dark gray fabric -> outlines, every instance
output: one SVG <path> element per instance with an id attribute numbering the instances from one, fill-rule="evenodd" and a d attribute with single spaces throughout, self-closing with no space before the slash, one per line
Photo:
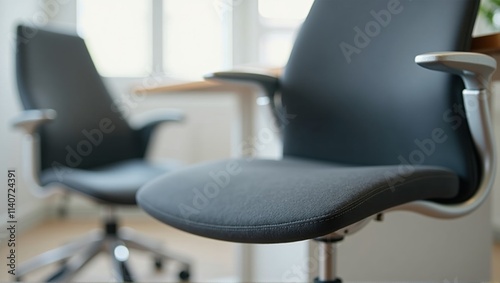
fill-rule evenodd
<path id="1" fill-rule="evenodd" d="M 96 200 L 96 201 L 117 204 L 131 205 L 136 204 L 136 193 L 139 188 L 147 182 L 152 180 L 160 175 L 173 170 L 180 165 L 173 162 L 167 162 L 154 164 L 141 159 L 135 159 L 121 162 L 107 166 L 95 168 L 91 170 L 74 169 L 67 167 L 54 167 L 43 171 L 41 175 L 42 185 L 56 184 L 60 184 L 71 190 L 81 193 Z"/>
<path id="2" fill-rule="evenodd" d="M 229 241 L 253 243 L 276 243 L 303 240 L 325 235 L 372 215 L 394 206 L 415 200 L 449 198 L 455 196 L 458 190 L 458 178 L 452 171 L 440 167 L 420 166 L 416 167 L 400 166 L 344 167 L 333 164 L 291 158 L 278 161 L 274 160 L 227 160 L 203 164 L 170 173 L 149 183 L 140 190 L 137 197 L 139 205 L 152 216 L 167 224 L 198 235 Z"/>
<path id="3" fill-rule="evenodd" d="M 143 159 L 150 139 L 154 130 L 161 122 L 179 120 L 181 117 L 158 117 L 140 129 L 132 129 L 125 118 L 129 110 L 126 105 L 119 101 L 115 102 L 106 88 L 93 63 L 83 39 L 73 34 L 21 25 L 17 28 L 17 45 L 16 68 L 19 93 L 25 109 L 53 109 L 58 113 L 55 120 L 42 126 L 39 132 L 41 144 L 41 181 L 43 185 L 54 183 L 60 184 L 69 190 L 77 191 L 100 202 L 115 204 L 135 204 L 135 195 L 140 186 L 161 174 L 172 170 L 173 166 L 159 166 L 150 164 Z"/>
<path id="4" fill-rule="evenodd" d="M 148 141 L 130 127 L 123 114 L 128 115 L 130 110 L 128 106 L 121 101 L 114 102 L 96 69 L 83 39 L 75 35 L 21 25 L 17 28 L 17 44 L 16 67 L 19 93 L 25 109 L 54 109 L 57 113 L 57 118 L 52 122 L 42 126 L 39 132 L 41 145 L 41 168 L 45 169 L 60 165 L 74 168 L 87 169 L 133 158 L 142 158 Z"/>
<path id="5" fill-rule="evenodd" d="M 464 87 L 462 81 L 457 77 L 427 70 L 414 63 L 415 56 L 427 52 L 469 50 L 471 35 L 479 4 L 479 0 L 403 0 L 399 1 L 377 0 L 317 0 L 314 4 L 298 35 L 284 73 L 279 82 L 283 103 L 290 118 L 283 123 L 284 155 L 329 161 L 337 163 L 362 165 L 388 165 L 401 163 L 400 156 L 412 163 L 409 157 L 416 150 L 421 150 L 416 141 L 432 139 L 434 129 L 441 129 L 447 137 L 443 143 L 435 143 L 435 148 L 422 158 L 414 158 L 423 164 L 444 166 L 451 169 L 459 175 L 461 183 L 459 195 L 445 202 L 462 203 L 475 193 L 480 175 L 477 158 L 463 111 L 462 91 Z"/>

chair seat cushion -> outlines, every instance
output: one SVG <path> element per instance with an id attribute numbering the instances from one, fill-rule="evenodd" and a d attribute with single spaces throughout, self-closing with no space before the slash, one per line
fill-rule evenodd
<path id="1" fill-rule="evenodd" d="M 293 158 L 287 158 L 282 160 L 235 159 L 207 163 L 169 173 L 149 183 L 139 190 L 137 197 L 139 205 L 150 214 L 164 223 L 197 235 L 228 241 L 250 243 L 277 243 L 304 240 L 326 235 L 375 214 L 401 204 L 416 200 L 450 198 L 458 193 L 458 177 L 450 170 L 440 167 L 404 165 L 360 167 L 347 167 L 334 164 Z"/>
<path id="2" fill-rule="evenodd" d="M 139 188 L 149 181 L 157 177 L 178 167 L 175 162 L 166 162 L 155 164 L 142 159 L 133 159 L 89 170 L 76 169 L 67 167 L 53 167 L 42 172 L 40 178 L 43 185 L 55 184 L 60 185 L 69 190 L 75 191 L 92 198 L 97 201 L 112 204 L 132 205 L 136 203 L 136 194 Z"/>

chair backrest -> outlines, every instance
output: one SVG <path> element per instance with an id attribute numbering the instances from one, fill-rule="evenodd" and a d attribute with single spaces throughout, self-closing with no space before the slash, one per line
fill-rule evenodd
<path id="1" fill-rule="evenodd" d="M 402 175 L 411 174 L 411 166 L 422 164 L 443 166 L 453 170 L 462 178 L 459 196 L 446 202 L 461 202 L 469 198 L 476 190 L 480 176 L 477 157 L 463 110 L 462 91 L 464 87 L 459 78 L 421 68 L 413 62 L 416 55 L 428 52 L 447 51 L 465 51 L 469 49 L 472 31 L 479 5 L 477 0 L 316 0 L 299 33 L 289 60 L 280 81 L 283 104 L 291 118 L 284 128 L 284 155 L 311 158 L 352 165 L 378 165 L 401 164 Z"/>
<path id="2" fill-rule="evenodd" d="M 56 32 L 20 25 L 17 30 L 17 77 L 19 93 L 25 109 L 54 109 L 57 113 L 57 117 L 54 121 L 43 126 L 40 131 L 41 151 L 41 168 L 44 169 L 55 166 L 63 166 L 86 169 L 126 159 L 140 156 L 138 139 L 114 103 L 95 67 L 83 39 L 75 35 Z"/>

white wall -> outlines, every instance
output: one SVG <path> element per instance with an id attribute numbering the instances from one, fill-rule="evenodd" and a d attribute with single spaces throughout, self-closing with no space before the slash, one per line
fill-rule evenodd
<path id="1" fill-rule="evenodd" d="M 357 233 L 348 237 L 339 245 L 338 256 L 338 273 L 345 281 L 378 282 L 396 281 L 413 282 L 483 282 L 490 281 L 491 265 L 491 247 L 492 237 L 490 231 L 490 205 L 488 204 L 467 217 L 454 220 L 440 220 L 406 212 L 387 213 L 383 222 L 373 222 Z M 309 253 L 308 242 L 300 242 L 280 245 L 254 245 L 252 252 L 252 282 L 307 282 L 308 278 L 317 274 L 317 253 Z M 310 267 L 312 274 L 308 273 Z"/>
<path id="2" fill-rule="evenodd" d="M 31 0 L 24 1 L 0 1 L 0 75 L 1 97 L 0 149 L 1 167 L 0 180 L 1 184 L 6 184 L 6 172 L 7 168 L 12 168 L 16 169 L 18 173 L 17 184 L 17 217 L 24 219 L 18 223 L 18 228 L 21 228 L 32 225 L 44 217 L 45 213 L 44 211 L 45 203 L 33 197 L 24 183 L 22 176 L 23 172 L 21 165 L 21 133 L 12 129 L 10 125 L 10 120 L 18 114 L 21 108 L 20 101 L 18 97 L 14 71 L 15 45 L 15 28 L 18 23 L 44 23 L 47 19 L 47 15 L 41 7 L 39 1 Z M 2 194 L 0 197 L 0 213 L 2 221 L 1 226 L 5 225 L 3 219 L 6 219 L 6 191 L 2 189 Z M 24 215 L 30 215 L 35 217 L 23 218 Z"/>

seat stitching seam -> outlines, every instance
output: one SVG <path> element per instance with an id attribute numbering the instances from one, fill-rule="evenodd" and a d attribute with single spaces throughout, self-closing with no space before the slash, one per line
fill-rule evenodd
<path id="1" fill-rule="evenodd" d="M 348 206 L 333 213 L 334 215 L 324 219 L 320 219 L 327 216 L 327 214 L 306 219 L 287 222 L 276 224 L 270 224 L 255 226 L 234 226 L 220 225 L 208 224 L 197 222 L 179 217 L 159 210 L 150 206 L 148 208 L 166 216 L 174 218 L 183 222 L 187 222 L 194 225 L 203 227 L 214 230 L 242 230 L 246 229 L 253 230 L 267 230 L 275 228 L 279 228 L 281 226 L 293 225 L 298 226 L 303 226 L 315 223 L 319 223 L 328 221 L 339 217 L 354 209 L 363 203 L 375 196 L 386 191 L 392 189 L 390 188 L 380 189 L 386 186 L 381 186 L 377 188 L 372 193 L 368 194 L 361 199 L 349 205 Z M 448 175 L 437 175 L 439 176 L 427 177 L 420 177 L 406 183 L 407 184 L 414 183 L 414 182 L 435 177 L 448 177 Z M 402 186 L 398 185 L 393 188 Z"/>

